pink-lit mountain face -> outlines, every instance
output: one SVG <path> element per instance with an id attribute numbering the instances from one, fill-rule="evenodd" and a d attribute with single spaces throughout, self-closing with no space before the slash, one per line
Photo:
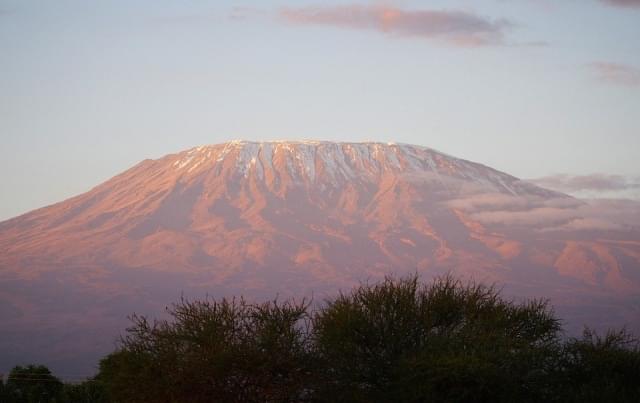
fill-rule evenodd
<path id="1" fill-rule="evenodd" d="M 0 363 L 8 367 L 27 358 L 85 372 L 97 356 L 109 351 L 131 312 L 159 314 L 163 307 L 182 296 L 225 296 L 241 294 L 253 298 L 314 295 L 319 300 L 364 281 L 375 281 L 391 274 L 419 273 L 426 279 L 449 271 L 466 278 L 504 285 L 507 295 L 550 298 L 572 330 L 587 323 L 597 327 L 626 324 L 640 329 L 640 230 L 596 215 L 581 201 L 536 186 L 496 170 L 422 147 L 402 144 L 313 142 L 236 142 L 200 147 L 141 163 L 84 194 L 52 206 L 0 223 L 0 315 L 5 336 L 0 339 Z"/>

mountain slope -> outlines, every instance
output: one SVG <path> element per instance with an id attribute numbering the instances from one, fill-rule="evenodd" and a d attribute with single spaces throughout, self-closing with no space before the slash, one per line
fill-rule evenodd
<path id="1" fill-rule="evenodd" d="M 577 215 L 584 203 L 565 195 L 546 190 L 485 166 L 458 159 L 424 147 L 401 144 L 314 142 L 235 142 L 199 147 L 155 160 L 146 160 L 81 196 L 0 223 L 0 302 L 16 336 L 0 342 L 0 359 L 6 351 L 38 350 L 22 342 L 24 334 L 48 328 L 58 335 L 60 350 L 68 353 L 67 343 L 92 330 L 101 342 L 100 352 L 107 350 L 104 342 L 122 328 L 122 317 L 134 310 L 154 312 L 184 293 L 188 295 L 227 295 L 241 293 L 254 297 L 281 295 L 325 295 L 367 280 L 416 271 L 427 277 L 451 271 L 468 278 L 503 283 L 513 295 L 551 297 L 578 327 L 586 317 L 595 325 L 633 322 L 640 290 L 640 238 L 637 228 L 584 226 L 588 218 Z M 599 309 L 583 318 L 587 305 Z M 92 355 L 91 344 L 82 350 Z"/>
<path id="2" fill-rule="evenodd" d="M 1 224 L 0 247 L 7 251 L 3 259 L 10 268 L 19 269 L 25 261 L 31 271 L 42 256 L 47 262 L 41 269 L 50 269 L 51 259 L 82 264 L 100 261 L 136 266 L 144 265 L 175 270 L 197 269 L 216 258 L 227 264 L 235 262 L 233 255 L 257 261 L 266 256 L 265 246 L 276 237 L 283 237 L 310 250 L 315 238 L 329 234 L 328 240 L 344 245 L 359 234 L 374 241 L 382 252 L 381 236 L 388 231 L 429 212 L 418 203 L 443 201 L 458 193 L 453 188 L 470 184 L 502 193 L 516 195 L 522 194 L 552 197 L 557 195 L 480 165 L 450 157 L 426 148 L 404 145 L 361 144 L 309 142 L 292 143 L 288 142 L 266 143 L 233 142 L 222 145 L 196 148 L 155 161 L 148 160 L 81 196 Z M 425 219 L 405 229 L 417 232 L 416 236 L 441 244 L 445 243 Z M 181 251 L 164 249 L 168 244 L 181 245 Z M 193 259 L 196 254 L 204 260 L 203 264 Z"/>

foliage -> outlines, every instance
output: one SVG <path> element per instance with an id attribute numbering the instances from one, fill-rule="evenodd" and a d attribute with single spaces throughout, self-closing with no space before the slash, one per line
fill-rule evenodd
<path id="1" fill-rule="evenodd" d="M 243 300 L 224 300 L 218 301 L 209 300 L 192 302 L 183 300 L 168 311 L 174 321 L 157 321 L 151 324 L 145 317 L 133 316 L 133 325 L 122 340 L 120 349 L 102 361 L 100 375 L 106 382 L 110 394 L 116 401 L 129 402 L 203 402 L 218 401 L 231 402 L 272 401 L 276 402 L 297 401 L 303 399 L 312 361 L 308 355 L 307 340 L 307 304 L 289 301 L 282 303 L 276 301 L 257 305 L 248 304 Z"/>
<path id="2" fill-rule="evenodd" d="M 291 301 L 250 304 L 242 299 L 190 301 L 183 299 L 167 310 L 171 319 L 152 322 L 142 316 L 132 316 L 132 325 L 123 337 L 117 350 L 101 361 L 99 375 L 78 385 L 63 385 L 43 366 L 16 367 L 9 376 L 4 392 L 0 381 L 0 401 L 5 402 L 302 402 L 540 402 L 640 402 L 640 344 L 624 329 L 601 336 L 587 328 L 582 338 L 564 339 L 558 320 L 546 302 L 535 300 L 519 303 L 503 299 L 495 288 L 475 283 L 465 284 L 447 275 L 427 285 L 414 276 L 398 280 L 389 278 L 378 284 L 361 286 L 310 311 L 308 303 Z"/>
<path id="3" fill-rule="evenodd" d="M 562 359 L 562 370 L 558 390 L 561 395 L 561 400 L 567 402 L 600 402 L 604 401 L 627 402 L 640 402 L 640 387 L 639 383 L 640 369 L 640 344 L 626 330 L 610 331 L 603 338 L 589 329 L 585 329 L 582 339 L 571 339 L 565 344 Z"/>
<path id="4" fill-rule="evenodd" d="M 57 402 L 59 398 L 63 385 L 59 379 L 52 375 L 51 371 L 47 367 L 40 365 L 29 365 L 27 366 L 17 366 L 12 369 L 8 375 L 6 384 L 4 388 L 4 397 L 8 402 L 23 403 Z"/>
<path id="5" fill-rule="evenodd" d="M 396 281 L 391 279 L 372 286 L 365 285 L 328 303 L 317 315 L 314 322 L 315 338 L 319 358 L 324 368 L 324 385 L 318 390 L 327 390 L 335 400 L 344 401 L 485 401 L 513 401 L 526 397 L 534 402 L 546 398 L 548 387 L 545 383 L 557 350 L 559 324 L 544 302 L 534 301 L 522 305 L 502 300 L 494 288 L 473 284 L 465 285 L 448 276 L 426 286 L 420 285 L 416 277 Z"/>
<path id="6" fill-rule="evenodd" d="M 60 401 L 66 403 L 106 403 L 110 401 L 107 396 L 102 381 L 98 378 L 93 378 L 77 384 L 70 384 L 68 383 L 64 385 L 61 396 Z"/>
<path id="7" fill-rule="evenodd" d="M 0 403 L 106 403 L 110 401 L 105 394 L 103 383 L 97 378 L 89 379 L 81 383 L 73 384 L 68 383 L 64 384 L 44 365 L 29 365 L 27 366 L 16 366 L 8 375 L 6 384 L 3 383 L 2 377 L 0 377 Z"/>

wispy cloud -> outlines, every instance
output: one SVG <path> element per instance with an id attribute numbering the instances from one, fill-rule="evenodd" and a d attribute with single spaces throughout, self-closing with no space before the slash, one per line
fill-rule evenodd
<path id="1" fill-rule="evenodd" d="M 266 15 L 268 13 L 263 9 L 254 7 L 242 6 L 234 6 L 231 10 L 229 17 L 234 20 L 242 20 L 254 17 L 261 17 Z"/>
<path id="2" fill-rule="evenodd" d="M 546 47 L 550 46 L 550 43 L 547 41 L 528 41 L 530 42 L 525 42 L 518 44 L 515 45 L 517 46 L 530 47 Z"/>
<path id="3" fill-rule="evenodd" d="M 630 178 L 620 175 L 594 174 L 577 176 L 564 174 L 558 174 L 531 180 L 532 182 L 546 188 L 563 192 L 571 192 L 591 191 L 600 192 L 617 191 L 635 189 L 640 189 L 640 181 L 636 179 Z"/>
<path id="4" fill-rule="evenodd" d="M 506 31 L 513 27 L 513 23 L 505 19 L 491 19 L 468 12 L 462 11 L 420 10 L 405 10 L 397 7 L 377 5 L 349 5 L 330 7 L 326 6 L 295 8 L 282 8 L 279 13 L 280 17 L 290 23 L 304 25 L 325 25 L 351 29 L 376 31 L 385 34 L 406 37 L 416 37 L 444 42 L 451 45 L 465 47 L 472 47 L 504 44 Z"/>
<path id="5" fill-rule="evenodd" d="M 473 219 L 483 224 L 491 226 L 520 226 L 534 229 L 541 232 L 554 231 L 620 230 L 631 229 L 640 230 L 640 202 L 633 200 L 609 199 L 583 199 L 565 198 L 549 199 L 533 196 L 516 196 L 488 193 L 490 194 L 469 194 L 462 196 L 458 199 L 447 202 L 449 206 L 466 212 Z"/>
<path id="6" fill-rule="evenodd" d="M 640 68 L 633 66 L 618 63 L 606 62 L 592 62 L 588 66 L 596 76 L 596 78 L 604 82 L 624 86 L 640 86 Z"/>
<path id="7" fill-rule="evenodd" d="M 640 8 L 640 0 L 600 0 L 601 2 L 612 6 L 619 7 L 636 8 Z"/>

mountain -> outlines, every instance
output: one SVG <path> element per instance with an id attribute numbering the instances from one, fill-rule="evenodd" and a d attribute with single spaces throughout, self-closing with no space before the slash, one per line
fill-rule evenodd
<path id="1" fill-rule="evenodd" d="M 70 376 L 89 374 L 98 357 L 111 350 L 116 336 L 126 325 L 125 317 L 134 311 L 159 316 L 164 306 L 182 297 L 239 295 L 258 298 L 314 295 L 316 301 L 361 282 L 416 272 L 426 278 L 449 272 L 471 279 L 500 284 L 512 297 L 549 297 L 574 332 L 586 322 L 598 328 L 626 324 L 640 329 L 640 230 L 636 226 L 603 218 L 584 202 L 531 184 L 483 165 L 459 159 L 425 147 L 390 143 L 343 143 L 312 141 L 234 142 L 199 147 L 153 160 L 146 160 L 84 194 L 0 223 L 0 316 L 4 330 L 0 343 L 0 364 L 8 366 L 22 362 L 24 357 L 70 371 Z"/>

